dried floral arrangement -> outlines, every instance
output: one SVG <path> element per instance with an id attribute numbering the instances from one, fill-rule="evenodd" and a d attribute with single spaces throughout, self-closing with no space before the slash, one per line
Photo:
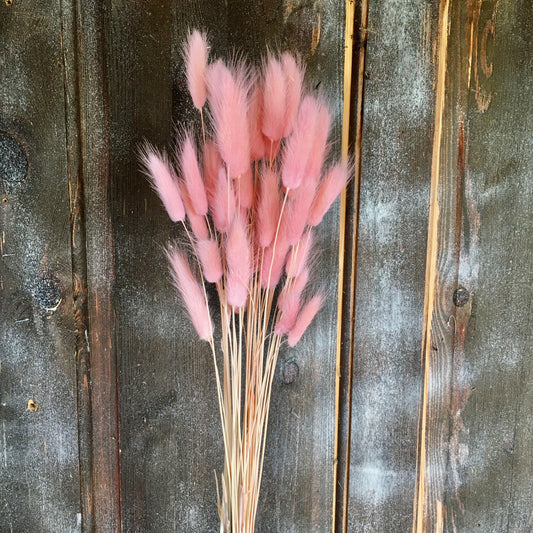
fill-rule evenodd
<path id="1" fill-rule="evenodd" d="M 146 144 L 140 154 L 145 171 L 173 221 L 182 223 L 192 246 L 187 251 L 174 244 L 167 251 L 171 272 L 182 302 L 199 337 L 209 344 L 213 357 L 224 446 L 224 471 L 217 485 L 220 532 L 249 533 L 254 531 L 263 464 L 272 385 L 280 347 L 284 341 L 292 348 L 297 344 L 324 302 L 324 293 L 311 291 L 309 265 L 313 250 L 313 231 L 346 184 L 349 173 L 345 165 L 336 163 L 324 169 L 330 146 L 328 140 L 332 118 L 325 100 L 305 92 L 304 69 L 299 59 L 289 53 L 267 54 L 259 71 L 238 60 L 227 63 L 219 59 L 209 64 L 207 35 L 193 30 L 188 36 L 184 49 L 188 87 L 194 105 L 201 114 L 202 131 L 197 136 L 189 129 L 179 136 L 174 159 Z M 220 310 L 220 323 L 215 328 L 210 299 L 217 298 Z"/>

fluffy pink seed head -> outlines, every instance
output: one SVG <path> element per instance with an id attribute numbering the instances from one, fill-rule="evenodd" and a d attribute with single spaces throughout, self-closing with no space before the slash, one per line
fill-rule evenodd
<path id="1" fill-rule="evenodd" d="M 201 215 L 206 215 L 208 211 L 208 205 L 205 187 L 198 163 L 196 149 L 192 139 L 191 133 L 187 131 L 182 144 L 180 154 L 180 162 L 181 170 L 185 185 L 193 208 L 196 214 Z"/>
<path id="2" fill-rule="evenodd" d="M 311 152 L 305 170 L 306 177 L 305 179 L 314 183 L 318 183 L 320 177 L 323 164 L 328 151 L 328 138 L 331 126 L 331 115 L 327 106 L 324 102 L 318 101 L 316 126 L 313 136 Z"/>
<path id="3" fill-rule="evenodd" d="M 307 231 L 296 245 L 293 246 L 289 254 L 285 268 L 288 277 L 297 277 L 301 275 L 303 271 L 307 269 L 309 258 L 313 245 L 313 235 L 311 231 Z"/>
<path id="4" fill-rule="evenodd" d="M 232 181 L 235 189 L 236 201 L 238 205 L 245 210 L 249 209 L 252 207 L 254 200 L 254 187 L 252 173 L 250 168 L 246 173 Z"/>
<path id="5" fill-rule="evenodd" d="M 265 136 L 272 141 L 277 141 L 282 138 L 285 126 L 286 106 L 286 89 L 285 74 L 281 62 L 269 52 L 264 66 L 263 77 L 263 116 L 262 131 Z"/>
<path id="6" fill-rule="evenodd" d="M 193 207 L 186 188 L 182 182 L 182 185 L 181 191 L 186 213 L 187 213 L 187 218 L 192 231 L 196 238 L 201 239 L 206 239 L 209 235 L 208 229 L 206 224 L 205 217 L 196 213 Z"/>
<path id="7" fill-rule="evenodd" d="M 281 203 L 280 202 L 280 181 L 278 176 L 272 169 L 265 167 L 262 171 L 260 177 L 260 182 L 259 195 L 257 207 L 256 226 L 256 234 L 259 245 L 264 248 L 268 246 L 273 240 L 276 230 L 280 214 Z"/>
<path id="8" fill-rule="evenodd" d="M 228 304 L 234 307 L 240 308 L 245 306 L 248 298 L 249 284 L 252 272 L 252 261 L 250 244 L 247 226 L 243 218 L 239 216 L 235 216 L 228 231 L 226 246 L 227 280 L 226 288 Z"/>
<path id="9" fill-rule="evenodd" d="M 280 294 L 278 298 L 278 307 L 282 309 L 285 301 L 289 293 L 293 293 L 298 294 L 300 298 L 308 282 L 309 278 L 309 271 L 306 267 L 299 276 L 292 278 L 286 282 L 284 289 Z"/>
<path id="10" fill-rule="evenodd" d="M 321 125 L 317 124 L 317 119 L 320 109 L 320 105 L 318 101 L 311 96 L 306 96 L 301 102 L 293 132 L 287 141 L 283 156 L 282 180 L 285 187 L 290 189 L 294 189 L 298 188 L 306 176 L 306 171 L 313 147 L 315 135 L 315 130 Z"/>
<path id="11" fill-rule="evenodd" d="M 248 118 L 250 138 L 250 150 L 251 160 L 259 160 L 265 156 L 265 146 L 264 137 L 261 130 L 263 112 L 262 108 L 263 104 L 263 95 L 260 87 L 257 83 L 253 89 L 250 99 L 250 104 L 248 112 Z"/>
<path id="12" fill-rule="evenodd" d="M 152 186 L 160 198 L 168 214 L 172 221 L 176 222 L 184 220 L 185 216 L 185 208 L 181 197 L 178 180 L 165 154 L 161 154 L 148 144 L 141 150 L 141 161 Z"/>
<path id="13" fill-rule="evenodd" d="M 188 262 L 184 254 L 178 250 L 168 250 L 167 254 L 171 269 L 175 285 L 181 297 L 181 300 L 188 313 L 192 323 L 201 340 L 210 341 L 212 338 L 212 333 L 213 329 L 204 292 L 200 284 L 192 273 Z"/>
<path id="14" fill-rule="evenodd" d="M 208 44 L 206 34 L 196 30 L 188 33 L 184 53 L 188 88 L 192 98 L 194 106 L 200 110 L 205 104 L 207 91 L 206 86 L 206 74 L 208 58 Z"/>
<path id="15" fill-rule="evenodd" d="M 228 167 L 232 176 L 237 176 L 246 172 L 250 165 L 250 146 L 248 120 L 248 97 L 250 82 L 244 66 L 240 64 L 230 67 L 226 66 L 222 61 L 218 60 L 208 68 L 207 80 L 208 86 L 208 97 L 213 120 L 217 143 L 222 158 Z"/>
<path id="16" fill-rule="evenodd" d="M 212 141 L 208 141 L 205 145 L 203 154 L 204 182 L 209 206 L 212 208 L 214 204 L 218 179 L 218 175 L 219 171 L 222 166 L 222 161 L 216 146 Z"/>
<path id="17" fill-rule="evenodd" d="M 261 275 L 261 287 L 272 289 L 276 287 L 280 280 L 283 273 L 283 269 L 286 259 L 289 246 L 283 234 L 279 234 L 276 243 L 275 250 L 273 241 L 264 251 Z"/>
<path id="18" fill-rule="evenodd" d="M 219 246 L 215 239 L 209 238 L 207 239 L 199 239 L 196 243 L 196 248 L 205 279 L 210 283 L 217 283 L 221 278 L 223 273 Z"/>
<path id="19" fill-rule="evenodd" d="M 232 181 L 227 179 L 227 174 L 223 166 L 219 168 L 214 202 L 211 207 L 211 212 L 215 228 L 221 233 L 227 231 L 230 223 L 234 216 L 235 210 L 235 199 L 233 190 Z"/>
<path id="20" fill-rule="evenodd" d="M 294 56 L 286 52 L 281 57 L 281 62 L 286 82 L 286 103 L 285 120 L 283 134 L 284 138 L 292 132 L 296 118 L 301 97 L 304 74 L 304 69 L 301 64 Z"/>
<path id="21" fill-rule="evenodd" d="M 322 221 L 323 217 L 337 197 L 344 188 L 348 180 L 348 172 L 344 165 L 340 164 L 336 164 L 327 173 L 321 183 L 317 191 L 310 210 L 309 219 L 310 226 L 316 226 Z"/>
<path id="22" fill-rule="evenodd" d="M 280 306 L 278 305 L 282 313 L 275 327 L 275 331 L 278 335 L 282 335 L 288 333 L 294 325 L 300 308 L 300 295 L 295 291 L 290 290 L 283 299 Z"/>
<path id="23" fill-rule="evenodd" d="M 310 182 L 306 182 L 297 189 L 290 191 L 290 199 L 286 207 L 283 223 L 287 239 L 290 245 L 295 245 L 299 241 L 307 224 L 308 216 L 315 192 L 314 184 Z"/>
<path id="24" fill-rule="evenodd" d="M 325 298 L 323 294 L 317 294 L 308 302 L 302 308 L 294 325 L 289 332 L 287 340 L 289 346 L 293 347 L 297 344 L 308 327 L 322 306 Z"/>

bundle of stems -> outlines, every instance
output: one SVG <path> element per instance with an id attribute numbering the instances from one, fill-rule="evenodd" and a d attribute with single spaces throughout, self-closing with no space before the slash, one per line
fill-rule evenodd
<path id="1" fill-rule="evenodd" d="M 323 99 L 306 93 L 303 86 L 304 70 L 299 60 L 289 53 L 267 54 L 260 69 L 254 70 L 237 59 L 228 64 L 219 59 L 209 64 L 207 35 L 193 30 L 188 36 L 184 48 L 188 86 L 194 105 L 201 114 L 201 140 L 197 146 L 195 134 L 188 129 L 179 135 L 174 160 L 146 143 L 141 154 L 146 173 L 173 221 L 182 223 L 192 246 L 191 254 L 172 244 L 167 251 L 172 275 L 183 304 L 200 338 L 209 344 L 213 359 L 224 445 L 224 470 L 217 488 L 220 532 L 249 533 L 254 531 L 263 466 L 271 392 L 280 347 L 284 341 L 292 348 L 296 345 L 322 305 L 325 294 L 309 290 L 310 264 L 313 254 L 313 231 L 346 184 L 348 172 L 344 165 L 336 163 L 323 170 L 329 150 L 328 138 L 332 115 Z M 220 334 L 221 357 L 217 357 L 212 310 L 209 303 L 210 284 L 214 285 L 220 312 Z"/>

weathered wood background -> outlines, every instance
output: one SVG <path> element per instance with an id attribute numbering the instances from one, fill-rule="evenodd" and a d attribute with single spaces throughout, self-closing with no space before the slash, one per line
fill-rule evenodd
<path id="1" fill-rule="evenodd" d="M 215 476 L 223 462 L 214 380 L 209 355 L 196 339 L 171 290 L 161 246 L 181 232 L 171 224 L 139 171 L 135 149 L 145 137 L 160 146 L 171 145 L 174 125 L 195 120 L 185 86 L 180 46 L 189 26 L 209 30 L 214 56 L 243 50 L 256 62 L 267 47 L 296 49 L 308 64 L 308 83 L 327 95 L 335 110 L 335 151 L 355 154 L 355 176 L 338 208 L 329 214 L 319 233 L 324 252 L 319 271 L 332 289 L 329 302 L 297 351 L 283 351 L 275 384 L 258 524 L 258 532 L 533 532 L 533 243 L 533 4 L 528 0 L 280 0 L 146 1 L 1 0 L 0 17 L 0 531 L 19 533 L 217 531 Z M 289 384 L 286 369 L 300 370 Z"/>

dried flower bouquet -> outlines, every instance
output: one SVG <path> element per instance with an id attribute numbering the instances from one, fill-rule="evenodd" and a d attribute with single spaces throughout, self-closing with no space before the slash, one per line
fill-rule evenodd
<path id="1" fill-rule="evenodd" d="M 173 221 L 182 222 L 192 245 L 192 252 L 187 253 L 174 244 L 168 250 L 168 258 L 175 284 L 198 336 L 209 344 L 213 356 L 224 445 L 224 469 L 218 491 L 218 506 L 221 532 L 250 533 L 254 531 L 264 455 L 271 391 L 280 346 L 285 340 L 291 348 L 297 344 L 323 303 L 324 293 L 313 293 L 309 287 L 309 264 L 313 249 L 313 231 L 347 182 L 348 170 L 339 162 L 323 170 L 329 149 L 328 139 L 331 123 L 331 114 L 325 101 L 304 91 L 304 70 L 299 60 L 289 53 L 278 55 L 268 53 L 259 72 L 236 60 L 228 64 L 220 60 L 208 63 L 208 43 L 204 33 L 192 31 L 184 47 L 188 86 L 194 105 L 201 114 L 202 130 L 198 147 L 193 131 L 185 131 L 178 140 L 175 161 L 147 144 L 142 151 L 142 160 L 148 176 Z M 214 327 L 207 284 L 214 284 L 220 308 L 220 324 Z M 216 329 L 220 336 L 221 357 L 217 359 L 217 345 L 213 336 Z"/>

